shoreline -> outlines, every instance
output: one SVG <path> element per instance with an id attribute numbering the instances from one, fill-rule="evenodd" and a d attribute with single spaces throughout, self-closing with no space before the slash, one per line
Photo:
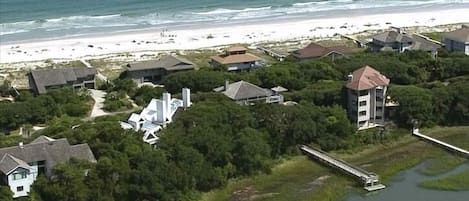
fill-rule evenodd
<path id="1" fill-rule="evenodd" d="M 207 192 L 202 195 L 201 201 L 231 200 L 237 196 L 236 192 L 241 192 L 248 188 L 252 190 L 251 197 L 267 194 L 271 194 L 275 195 L 275 200 L 313 200 L 323 201 L 338 200 L 348 200 L 353 193 L 363 194 L 362 187 L 356 180 L 344 174 L 335 174 L 336 171 L 304 156 L 300 155 L 278 161 L 280 162 L 272 167 L 272 173 L 268 174 L 263 174 L 240 179 L 230 180 L 225 187 Z M 410 131 L 400 129 L 393 131 L 400 137 L 396 139 L 391 139 L 384 144 L 372 144 L 366 145 L 358 150 L 354 149 L 334 152 L 330 153 L 332 155 L 376 173 L 379 175 L 381 181 L 386 185 L 392 184 L 393 180 L 399 173 L 413 168 L 429 159 L 445 161 L 444 156 L 457 156 L 451 155 L 444 150 L 429 143 L 420 140 L 410 135 Z M 462 144 L 461 141 L 467 138 L 463 131 L 469 127 L 465 126 L 441 127 L 437 126 L 432 128 L 425 129 L 425 132 L 431 136 L 453 143 L 459 144 L 457 146 L 467 147 L 467 143 Z M 318 179 L 325 176 L 330 177 L 318 185 L 315 185 L 313 190 L 303 191 L 293 191 L 290 189 L 300 189 L 311 186 Z M 266 185 L 270 182 L 277 182 L 276 186 Z M 444 173 L 452 170 L 448 169 Z"/>
<path id="2" fill-rule="evenodd" d="M 262 21 L 228 24 L 224 26 L 201 26 L 195 25 L 180 27 L 168 30 L 154 29 L 115 33 L 81 37 L 40 41 L 15 42 L 11 43 L 5 42 L 0 44 L 0 63 L 9 63 L 39 61 L 48 59 L 57 60 L 69 60 L 95 58 L 104 55 L 116 54 L 130 52 L 184 50 L 192 50 L 241 43 L 253 44 L 267 42 L 280 42 L 294 39 L 299 40 L 306 40 L 318 38 L 332 38 L 336 33 L 343 34 L 354 34 L 369 30 L 379 30 L 386 29 L 391 26 L 406 27 L 418 26 L 431 27 L 448 24 L 467 23 L 469 19 L 465 18 L 465 14 L 469 12 L 469 8 L 451 8 L 453 9 L 434 10 L 422 12 L 411 11 L 396 13 L 374 14 L 356 14 L 352 16 L 333 17 L 321 19 L 283 19 L 276 21 Z"/>

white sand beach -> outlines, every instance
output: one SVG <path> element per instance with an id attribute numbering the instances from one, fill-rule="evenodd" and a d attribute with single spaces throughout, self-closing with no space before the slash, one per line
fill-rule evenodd
<path id="1" fill-rule="evenodd" d="M 469 22 L 469 8 L 419 12 L 410 12 L 391 14 L 378 14 L 368 15 L 358 14 L 354 16 L 336 18 L 291 20 L 274 21 L 251 24 L 236 24 L 214 27 L 193 27 L 189 29 L 185 28 L 163 30 L 147 30 L 113 34 L 71 38 L 40 41 L 19 42 L 15 43 L 5 42 L 0 43 L 0 63 L 9 63 L 44 60 L 49 59 L 64 60 L 93 58 L 98 56 L 121 53 L 142 51 L 175 50 L 186 50 L 204 48 L 239 43 L 254 43 L 274 41 L 282 41 L 294 39 L 303 39 L 323 37 L 330 37 L 337 33 L 342 34 L 351 34 L 374 29 L 383 29 L 393 26 L 399 27 L 420 26 L 434 26 L 448 24 Z"/>

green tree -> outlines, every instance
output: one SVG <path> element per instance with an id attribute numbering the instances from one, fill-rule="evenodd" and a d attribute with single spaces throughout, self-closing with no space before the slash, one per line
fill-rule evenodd
<path id="1" fill-rule="evenodd" d="M 0 200 L 5 201 L 13 201 L 13 193 L 8 186 L 0 186 Z"/>
<path id="2" fill-rule="evenodd" d="M 395 119 L 400 125 L 408 127 L 412 125 L 412 120 L 418 120 L 425 126 L 432 125 L 434 122 L 433 110 L 432 99 L 432 94 L 430 90 L 411 85 L 406 86 L 392 85 L 389 90 L 389 94 L 393 100 L 398 101 L 399 105 Z"/>

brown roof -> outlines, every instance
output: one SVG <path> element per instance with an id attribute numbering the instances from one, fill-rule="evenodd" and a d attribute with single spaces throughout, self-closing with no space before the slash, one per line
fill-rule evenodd
<path id="1" fill-rule="evenodd" d="M 346 86 L 347 88 L 355 90 L 365 90 L 373 88 L 379 86 L 385 86 L 389 84 L 390 80 L 373 68 L 367 65 L 354 71 L 352 75 L 353 75 L 352 80 L 347 83 Z"/>
<path id="2" fill-rule="evenodd" d="M 326 56 L 333 52 L 344 55 L 352 53 L 352 51 L 349 47 L 341 46 L 325 47 L 315 43 L 310 43 L 310 44 L 303 48 L 292 52 L 291 55 L 297 58 L 301 59 L 314 58 Z"/>
<path id="3" fill-rule="evenodd" d="M 444 37 L 455 41 L 468 43 L 469 41 L 469 28 L 463 28 L 445 34 Z"/>
<path id="4" fill-rule="evenodd" d="M 252 62 L 262 60 L 262 59 L 254 55 L 249 53 L 244 53 L 246 54 L 238 54 L 223 56 L 212 56 L 211 59 L 221 64 L 232 64 L 248 62 Z"/>
<path id="5" fill-rule="evenodd" d="M 228 52 L 234 52 L 243 51 L 247 51 L 247 49 L 241 46 L 232 46 L 234 47 L 230 47 L 225 50 Z"/>

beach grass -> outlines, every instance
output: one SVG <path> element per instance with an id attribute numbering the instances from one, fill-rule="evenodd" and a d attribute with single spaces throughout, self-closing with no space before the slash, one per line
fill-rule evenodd
<path id="1" fill-rule="evenodd" d="M 303 156 L 297 156 L 285 160 L 274 167 L 271 174 L 264 174 L 253 177 L 233 180 L 224 188 L 212 191 L 203 195 L 202 201 L 247 200 L 238 194 L 244 190 L 248 189 L 252 191 L 249 196 L 258 200 L 273 200 L 277 201 L 300 200 L 320 200 L 318 201 L 326 200 L 330 201 L 343 199 L 350 189 L 361 190 L 361 184 L 350 177 L 333 170 Z M 440 148 L 411 136 L 409 131 L 400 129 L 398 132 L 405 132 L 400 134 L 392 134 L 400 136 L 398 139 L 393 139 L 379 144 L 371 145 L 367 145 L 361 150 L 333 152 L 329 154 L 340 158 L 369 171 L 377 173 L 380 177 L 382 183 L 386 184 L 394 175 L 401 171 L 415 166 L 430 158 L 436 158 L 450 154 Z M 425 134 L 429 133 L 433 136 L 451 143 L 452 142 L 467 140 L 467 134 L 461 131 L 469 129 L 468 125 L 465 127 L 437 127 L 430 129 L 425 129 L 421 132 Z M 307 191 L 302 191 L 312 184 L 320 177 L 330 176 L 322 182 L 316 185 L 313 190 Z M 434 167 L 439 171 L 443 171 L 447 167 Z"/>
<path id="2" fill-rule="evenodd" d="M 199 69 L 210 68 L 209 61 L 210 61 L 210 57 L 215 55 L 219 54 L 218 52 L 214 50 L 205 49 L 203 50 L 199 50 L 185 51 L 180 53 L 180 56 L 186 58 L 194 63 L 196 67 L 196 69 Z"/>
<path id="3" fill-rule="evenodd" d="M 469 190 L 469 170 L 467 170 L 460 173 L 453 174 L 447 177 L 439 179 L 432 180 L 428 180 L 420 182 L 419 185 L 420 186 L 424 188 L 442 190 L 454 191 L 458 191 Z"/>

